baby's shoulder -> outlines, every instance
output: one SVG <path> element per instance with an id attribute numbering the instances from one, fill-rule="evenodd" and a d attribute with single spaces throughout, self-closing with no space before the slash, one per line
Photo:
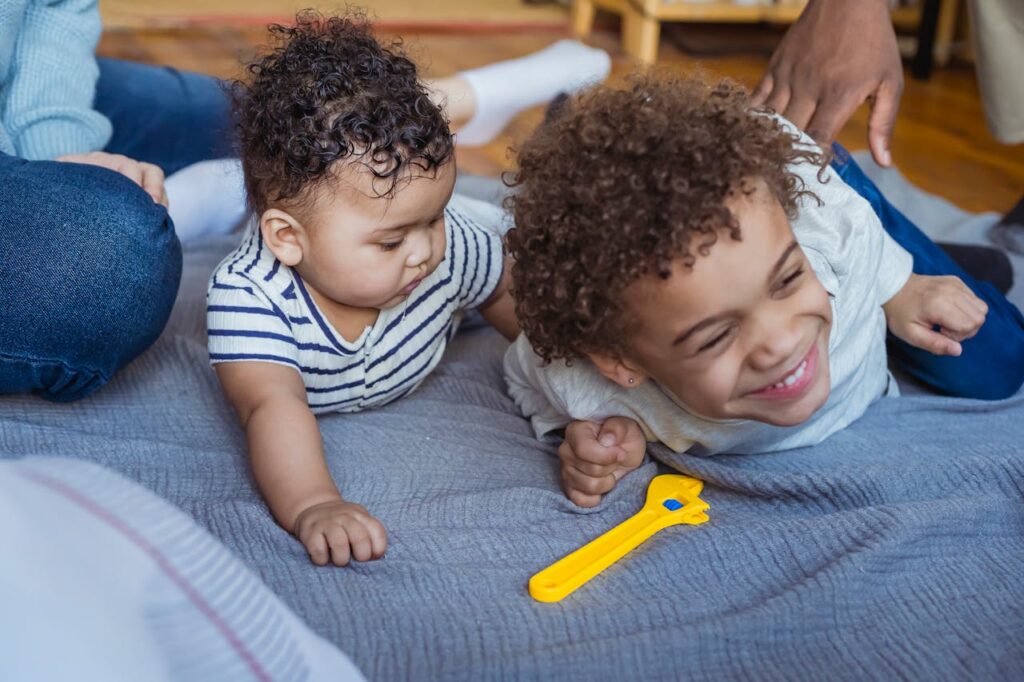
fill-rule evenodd
<path id="1" fill-rule="evenodd" d="M 207 306 L 253 306 L 271 310 L 294 307 L 298 298 L 296 284 L 290 269 L 279 262 L 263 246 L 259 239 L 248 233 L 238 248 L 222 260 L 212 274 L 208 283 Z"/>
<path id="2" fill-rule="evenodd" d="M 446 206 L 446 212 L 470 222 L 474 225 L 501 234 L 506 230 L 502 228 L 508 221 L 506 212 L 498 205 L 462 194 L 454 193 Z"/>

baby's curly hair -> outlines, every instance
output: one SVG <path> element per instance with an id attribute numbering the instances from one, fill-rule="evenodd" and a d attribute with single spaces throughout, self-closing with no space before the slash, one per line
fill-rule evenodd
<path id="1" fill-rule="evenodd" d="M 737 193 L 753 191 L 745 180 L 760 177 L 792 218 L 801 195 L 809 194 L 799 177 L 786 166 L 804 160 L 823 167 L 828 158 L 816 148 L 796 144 L 798 138 L 785 130 L 776 118 L 753 112 L 747 90 L 727 80 L 711 86 L 700 76 L 634 75 L 626 89 L 597 86 L 568 101 L 518 151 L 518 169 L 508 181 L 515 189 L 506 204 L 514 216 L 514 227 L 507 236 L 506 247 L 513 258 L 512 285 L 518 319 L 533 347 L 546 363 L 554 359 L 581 357 L 593 352 L 622 356 L 630 322 L 622 301 L 623 290 L 651 272 L 668 279 L 674 258 L 692 267 L 698 255 L 706 255 L 721 231 L 740 241 L 740 228 L 725 202 Z"/>
<path id="2" fill-rule="evenodd" d="M 325 17 L 314 11 L 299 12 L 294 26 L 270 25 L 272 45 L 248 67 L 249 80 L 234 83 L 233 94 L 239 147 L 250 205 L 258 213 L 275 203 L 305 198 L 307 192 L 327 177 L 329 169 L 338 161 L 358 161 L 387 183 L 385 191 L 377 190 L 379 197 L 392 195 L 405 170 L 414 165 L 428 173 L 452 159 L 453 143 L 447 118 L 418 79 L 416 66 L 404 53 L 400 39 L 383 46 L 374 37 L 364 12 L 350 8 L 344 16 Z"/>

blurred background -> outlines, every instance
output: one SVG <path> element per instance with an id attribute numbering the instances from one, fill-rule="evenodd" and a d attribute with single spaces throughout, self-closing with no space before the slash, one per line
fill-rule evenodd
<path id="1" fill-rule="evenodd" d="M 890 2 L 904 60 L 906 82 L 892 147 L 895 166 L 920 188 L 944 197 L 966 210 L 1007 212 L 1021 196 L 1024 185 L 1024 145 L 1002 145 L 994 139 L 986 127 L 974 69 L 964 0 L 902 0 Z M 639 0 L 598 0 L 585 42 L 610 52 L 613 62 L 612 80 L 620 79 L 645 63 L 683 72 L 696 68 L 731 77 L 753 88 L 763 73 L 776 43 L 803 8 L 804 0 L 643 0 L 655 27 L 638 36 L 621 16 L 639 5 Z M 230 79 L 241 76 L 241 65 L 264 40 L 266 23 L 289 23 L 297 10 L 312 6 L 326 14 L 344 5 L 272 0 L 101 0 L 105 30 L 98 54 L 192 70 Z M 589 12 L 591 1 L 548 0 L 362 0 L 382 35 L 402 35 L 425 76 L 437 76 L 529 53 L 581 30 L 581 14 Z M 528 134 L 544 115 L 542 106 L 519 115 L 503 134 L 485 146 L 458 151 L 461 170 L 494 177 L 513 165 L 507 149 Z M 866 149 L 867 106 L 863 106 L 838 136 L 839 141 L 852 150 Z"/>

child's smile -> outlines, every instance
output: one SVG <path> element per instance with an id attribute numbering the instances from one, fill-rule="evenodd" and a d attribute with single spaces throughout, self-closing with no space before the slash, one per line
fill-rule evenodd
<path id="1" fill-rule="evenodd" d="M 603 372 L 628 389 L 649 378 L 673 394 L 685 407 L 699 415 L 714 419 L 750 419 L 782 426 L 801 424 L 826 402 L 829 394 L 828 340 L 833 318 L 829 298 L 796 241 L 783 209 L 761 181 L 755 181 L 753 194 L 733 198 L 727 203 L 739 223 L 742 240 L 737 242 L 722 231 L 705 255 L 699 255 L 691 269 L 677 259 L 668 280 L 649 274 L 626 289 L 623 295 L 636 327 L 627 343 L 628 353 L 617 365 L 599 357 L 592 358 Z"/>

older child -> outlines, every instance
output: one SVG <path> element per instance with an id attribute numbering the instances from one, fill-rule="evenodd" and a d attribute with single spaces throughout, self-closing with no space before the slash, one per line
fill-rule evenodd
<path id="1" fill-rule="evenodd" d="M 295 26 L 271 29 L 281 43 L 251 66 L 252 82 L 239 88 L 237 103 L 242 163 L 249 200 L 256 216 L 240 247 L 223 261 L 211 278 L 208 299 L 209 358 L 245 429 L 255 479 L 277 521 L 299 538 L 316 564 L 380 558 L 386 548 L 386 529 L 362 506 L 341 496 L 327 468 L 315 413 L 358 411 L 384 405 L 411 393 L 438 363 L 463 311 L 475 307 L 507 337 L 517 333 L 503 262 L 501 240 L 495 228 L 502 214 L 495 208 L 453 195 L 456 170 L 448 122 L 398 45 L 380 46 L 360 15 L 325 19 L 303 14 Z"/>
<path id="2" fill-rule="evenodd" d="M 626 90 L 597 89 L 581 97 L 524 145 L 512 205 L 516 225 L 508 237 L 517 314 L 525 334 L 509 350 L 505 362 L 509 390 L 540 436 L 568 426 L 561 453 L 563 489 L 576 504 L 592 506 L 643 458 L 646 441 L 660 441 L 675 453 L 762 452 L 815 444 L 859 418 L 875 399 L 899 392 L 887 368 L 886 328 L 903 344 L 898 353 L 911 372 L 940 390 L 970 397 L 997 398 L 1013 394 L 1024 380 L 1024 323 L 1019 312 L 991 287 L 940 274 L 959 273 L 938 249 L 881 199 L 849 159 L 831 170 L 822 151 L 780 119 L 750 111 L 747 93 L 734 85 L 640 77 Z M 885 230 L 873 206 L 845 183 L 840 174 L 859 184 L 886 221 Z"/>

